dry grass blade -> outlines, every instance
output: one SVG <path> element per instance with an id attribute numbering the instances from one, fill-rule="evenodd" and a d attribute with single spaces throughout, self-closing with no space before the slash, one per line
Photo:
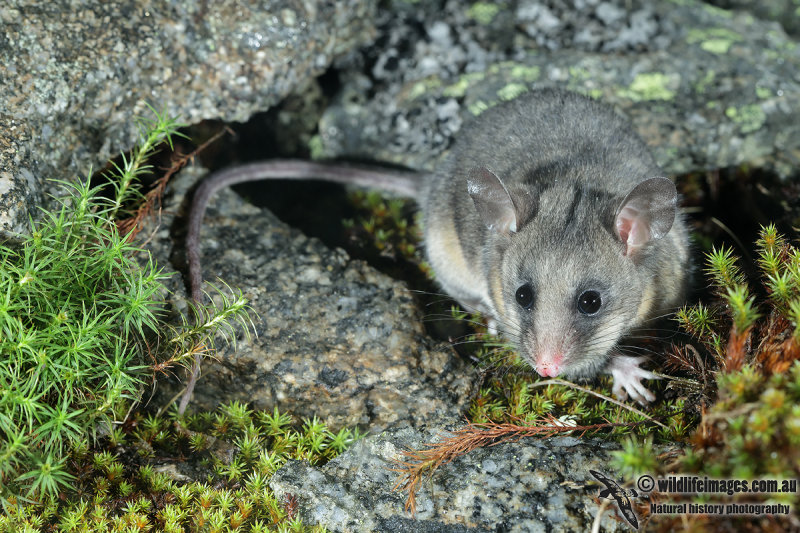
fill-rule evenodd
<path id="1" fill-rule="evenodd" d="M 632 427 L 646 422 L 618 423 L 605 423 L 580 426 L 568 425 L 551 416 L 547 416 L 531 425 L 525 425 L 510 423 L 485 423 L 475 424 L 469 423 L 465 426 L 452 432 L 451 436 L 434 443 L 427 443 L 423 450 L 408 450 L 403 452 L 408 460 L 395 462 L 399 467 L 393 470 L 401 473 L 392 490 L 404 490 L 408 494 L 404 509 L 414 515 L 416 509 L 416 495 L 424 473 L 431 475 L 437 468 L 477 448 L 515 441 L 525 437 L 534 437 L 543 438 L 571 432 L 579 432 L 582 437 L 586 432 L 617 427 Z"/>
<path id="2" fill-rule="evenodd" d="M 164 175 L 155 181 L 152 189 L 145 194 L 144 199 L 136 210 L 133 216 L 117 221 L 117 226 L 121 235 L 127 235 L 130 240 L 140 231 L 142 221 L 156 210 L 160 211 L 161 200 L 167 185 L 172 176 L 186 165 L 209 146 L 227 133 L 234 134 L 230 128 L 225 127 L 188 154 L 174 154 L 170 167 L 165 170 Z"/>

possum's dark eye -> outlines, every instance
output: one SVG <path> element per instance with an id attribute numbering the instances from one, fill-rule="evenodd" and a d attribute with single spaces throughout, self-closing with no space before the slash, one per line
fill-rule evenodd
<path id="1" fill-rule="evenodd" d="M 519 287 L 516 292 L 515 295 L 516 302 L 524 309 L 530 309 L 533 303 L 534 297 L 533 290 L 530 284 L 526 284 Z"/>
<path id="2" fill-rule="evenodd" d="M 592 290 L 582 292 L 578 297 L 577 304 L 578 309 L 582 314 L 591 315 L 595 314 L 600 310 L 602 303 L 601 295 L 598 291 Z"/>

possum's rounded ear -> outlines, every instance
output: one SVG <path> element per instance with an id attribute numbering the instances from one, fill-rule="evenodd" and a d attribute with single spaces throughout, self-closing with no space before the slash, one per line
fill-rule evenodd
<path id="1" fill-rule="evenodd" d="M 518 221 L 517 212 L 512 198 L 502 181 L 491 171 L 484 167 L 476 167 L 469 171 L 467 181 L 467 188 L 479 215 L 484 223 L 489 229 L 502 233 L 516 232 L 518 228 Z"/>
<path id="2" fill-rule="evenodd" d="M 620 240 L 626 246 L 625 255 L 630 256 L 649 241 L 661 238 L 668 233 L 672 226 L 676 215 L 677 207 L 677 191 L 672 181 L 666 178 L 660 177 L 646 180 L 638 184 L 626 197 L 618 208 L 615 217 L 615 230 Z"/>

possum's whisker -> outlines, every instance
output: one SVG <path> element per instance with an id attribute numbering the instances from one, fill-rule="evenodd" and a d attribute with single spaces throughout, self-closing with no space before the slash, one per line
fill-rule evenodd
<path id="1" fill-rule="evenodd" d="M 678 337 L 678 333 L 674 333 L 670 335 L 627 335 L 623 339 L 638 341 L 654 341 L 662 343 L 665 343 Z"/>
<path id="2" fill-rule="evenodd" d="M 460 319 L 447 314 L 432 314 L 423 316 L 423 321 L 428 322 L 443 322 L 452 321 L 464 323 L 476 326 L 483 326 L 485 325 L 482 321 L 471 319 L 464 318 Z"/>
<path id="3" fill-rule="evenodd" d="M 621 353 L 645 353 L 656 356 L 663 355 L 663 352 L 658 350 L 654 350 L 646 347 L 633 345 L 617 345 L 615 349 Z"/>
<path id="4" fill-rule="evenodd" d="M 479 339 L 462 339 L 460 340 L 450 340 L 449 342 L 450 346 L 455 347 L 473 345 L 479 345 L 483 342 Z"/>

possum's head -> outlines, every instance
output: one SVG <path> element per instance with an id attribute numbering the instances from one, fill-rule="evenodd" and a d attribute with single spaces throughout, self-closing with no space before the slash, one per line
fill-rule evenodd
<path id="1" fill-rule="evenodd" d="M 665 178 L 646 179 L 621 196 L 559 180 L 547 186 L 509 190 L 495 174 L 484 168 L 475 168 L 470 174 L 468 181 L 469 192 L 480 216 L 490 230 L 493 243 L 488 273 L 491 297 L 499 327 L 541 376 L 593 376 L 605 366 L 611 351 L 623 335 L 655 314 L 663 311 L 669 297 L 665 291 L 682 284 L 683 268 L 676 256 L 685 257 L 680 238 L 667 238 L 675 220 L 677 195 L 673 183 Z"/>

